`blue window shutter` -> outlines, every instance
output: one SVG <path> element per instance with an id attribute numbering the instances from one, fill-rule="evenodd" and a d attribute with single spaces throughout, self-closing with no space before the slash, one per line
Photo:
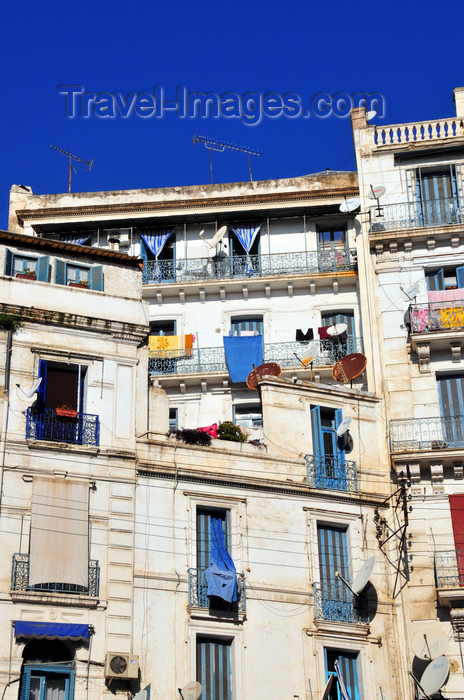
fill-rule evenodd
<path id="1" fill-rule="evenodd" d="M 464 416 L 464 375 L 456 375 L 449 377 L 441 377 L 437 378 L 440 404 L 442 416 Z"/>
<path id="2" fill-rule="evenodd" d="M 30 674 L 30 669 L 25 668 L 22 673 L 21 680 L 21 684 L 19 696 L 19 700 L 27 700 L 29 696 Z"/>
<path id="3" fill-rule="evenodd" d="M 313 440 L 313 453 L 315 457 L 320 458 L 322 455 L 322 432 L 321 428 L 320 407 L 316 406 L 311 409 L 311 417 Z"/>
<path id="4" fill-rule="evenodd" d="M 218 638 L 206 637 L 204 638 L 197 638 L 196 649 L 196 677 L 202 686 L 202 693 L 199 700 L 232 700 L 231 659 L 231 641 Z"/>
<path id="5" fill-rule="evenodd" d="M 5 251 L 5 256 L 4 275 L 10 275 L 10 277 L 13 273 L 13 255 L 10 249 L 6 248 Z"/>
<path id="6" fill-rule="evenodd" d="M 66 264 L 64 261 L 57 258 L 55 261 L 55 283 L 57 284 L 66 285 Z"/>
<path id="7" fill-rule="evenodd" d="M 339 456 L 343 458 L 345 453 L 344 446 L 345 443 L 344 436 L 340 437 L 336 436 L 338 453 L 339 453 Z M 343 419 L 343 414 L 342 409 L 335 409 L 335 424 L 334 426 L 336 430 Z"/>
<path id="8" fill-rule="evenodd" d="M 428 291 L 435 291 L 444 290 L 444 272 L 443 267 L 437 271 L 433 273 L 426 274 L 426 278 L 427 286 Z"/>
<path id="9" fill-rule="evenodd" d="M 46 391 L 47 379 L 47 361 L 45 360 L 39 359 L 38 372 L 38 378 L 42 377 L 42 382 L 41 382 L 37 391 L 38 398 L 37 399 L 37 406 L 41 409 L 45 408 Z"/>
<path id="10" fill-rule="evenodd" d="M 319 559 L 320 573 L 322 581 L 330 581 L 336 584 L 339 578 L 334 575 L 337 570 L 346 580 L 349 576 L 348 561 L 346 546 L 346 531 L 341 528 L 319 525 L 318 528 L 318 539 Z"/>
<path id="11" fill-rule="evenodd" d="M 457 284 L 458 288 L 464 288 L 464 266 L 460 266 L 456 268 L 456 270 Z"/>
<path id="12" fill-rule="evenodd" d="M 210 552 L 211 522 L 211 518 L 221 518 L 226 545 L 229 549 L 229 511 L 219 511 L 198 509 L 197 514 L 197 569 L 206 569 L 210 564 Z"/>
<path id="13" fill-rule="evenodd" d="M 36 280 L 41 281 L 48 282 L 49 276 L 49 256 L 45 256 L 38 258 L 36 268 Z"/>
<path id="14" fill-rule="evenodd" d="M 140 238 L 140 258 L 145 261 L 148 259 L 147 250 L 146 246 L 142 238 Z"/>
<path id="15" fill-rule="evenodd" d="M 103 266 L 97 266 L 91 268 L 89 272 L 90 272 L 90 287 L 94 290 L 103 291 Z"/>

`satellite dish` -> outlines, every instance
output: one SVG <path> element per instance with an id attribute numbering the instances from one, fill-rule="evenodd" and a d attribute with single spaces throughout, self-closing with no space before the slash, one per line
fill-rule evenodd
<path id="1" fill-rule="evenodd" d="M 368 193 L 368 198 L 377 200 L 386 193 L 386 188 L 383 186 L 375 186 L 375 187 L 371 185 L 370 187 L 370 191 Z"/>
<path id="2" fill-rule="evenodd" d="M 419 284 L 415 284 L 407 290 L 402 290 L 404 293 L 408 298 L 410 300 L 414 299 L 418 294 L 420 290 Z"/>
<path id="3" fill-rule="evenodd" d="M 425 628 L 414 635 L 412 645 L 415 656 L 423 660 L 432 660 L 444 654 L 448 646 L 449 642 L 448 636 L 442 631 L 438 625 L 433 625 Z"/>
<path id="4" fill-rule="evenodd" d="M 361 203 L 359 198 L 349 198 L 351 199 L 347 199 L 340 205 L 339 210 L 340 212 L 347 213 L 351 212 L 355 210 L 359 207 Z"/>
<path id="5" fill-rule="evenodd" d="M 367 364 L 367 359 L 365 355 L 361 353 L 354 353 L 345 356 L 334 365 L 332 376 L 334 380 L 346 383 L 360 375 L 364 370 Z"/>
<path id="6" fill-rule="evenodd" d="M 301 360 L 302 364 L 306 366 L 312 362 L 315 356 L 315 355 L 314 351 L 310 350 L 306 350 L 303 354 L 301 358 Z"/>
<path id="7" fill-rule="evenodd" d="M 255 368 L 250 373 L 247 378 L 246 383 L 249 389 L 253 390 L 257 390 L 258 386 L 258 377 L 261 378 L 265 376 L 274 376 L 279 377 L 282 372 L 281 366 L 276 363 L 271 362 L 262 364 Z"/>
<path id="8" fill-rule="evenodd" d="M 377 111 L 375 110 L 371 110 L 366 112 L 366 118 L 368 122 L 375 118 L 376 114 L 377 116 Z"/>
<path id="9" fill-rule="evenodd" d="M 350 426 L 352 421 L 352 417 L 345 417 L 339 425 L 336 430 L 337 436 L 341 437 L 347 432 Z"/>
<path id="10" fill-rule="evenodd" d="M 179 692 L 184 700 L 197 700 L 200 696 L 202 692 L 202 685 L 198 682 L 191 682 L 182 688 L 183 689 L 178 688 Z"/>
<path id="11" fill-rule="evenodd" d="M 222 226 L 216 233 L 208 244 L 212 247 L 215 247 L 223 238 L 227 231 L 227 226 Z"/>
<path id="12" fill-rule="evenodd" d="M 420 685 L 423 691 L 427 696 L 431 696 L 437 692 L 444 684 L 449 674 L 450 667 L 449 660 L 444 656 L 439 656 L 428 665 L 423 674 L 420 683 Z"/>
<path id="13" fill-rule="evenodd" d="M 203 240 L 206 242 L 208 242 L 205 239 L 205 232 L 203 228 L 199 233 L 198 236 Z"/>
<path id="14" fill-rule="evenodd" d="M 338 336 L 345 332 L 348 328 L 347 324 L 343 323 L 339 323 L 331 326 L 327 328 L 327 334 L 333 337 Z"/>
<path id="15" fill-rule="evenodd" d="M 27 390 L 22 390 L 21 388 L 22 393 L 28 398 L 31 398 L 35 392 L 36 392 L 42 381 L 42 377 L 39 377 L 39 378 L 35 380 L 31 387 Z"/>
<path id="16" fill-rule="evenodd" d="M 351 588 L 355 595 L 359 595 L 364 588 L 367 584 L 372 573 L 376 560 L 374 556 L 373 556 L 366 560 L 358 572 L 353 581 Z"/>

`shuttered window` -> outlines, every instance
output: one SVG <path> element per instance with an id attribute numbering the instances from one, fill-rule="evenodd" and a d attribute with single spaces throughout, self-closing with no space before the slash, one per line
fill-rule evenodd
<path id="1" fill-rule="evenodd" d="M 325 648 L 325 660 L 326 680 L 333 674 L 334 678 L 329 696 L 329 700 L 343 700 L 340 690 L 337 674 L 335 670 L 335 662 L 338 661 L 343 681 L 351 700 L 360 700 L 357 665 L 358 653 L 346 652 L 335 649 Z"/>
<path id="2" fill-rule="evenodd" d="M 437 383 L 442 421 L 443 439 L 449 443 L 461 443 L 464 439 L 464 375 L 461 374 L 457 375 L 445 375 L 437 377 Z"/>
<path id="3" fill-rule="evenodd" d="M 59 259 L 55 259 L 55 283 L 65 285 L 84 283 L 81 286 L 88 286 L 91 290 L 103 291 L 103 266 L 86 267 L 73 265 Z"/>
<path id="4" fill-rule="evenodd" d="M 333 586 L 339 586 L 339 579 L 335 575 L 336 570 L 347 580 L 349 579 L 348 560 L 346 540 L 346 528 L 337 527 L 322 525 L 318 525 L 318 540 L 319 562 L 321 581 L 324 581 Z"/>
<path id="5" fill-rule="evenodd" d="M 259 335 L 263 335 L 263 316 L 255 316 L 253 317 L 239 317 L 231 319 L 231 327 L 232 335 L 239 335 L 250 333 L 255 333 Z"/>
<path id="6" fill-rule="evenodd" d="M 350 338 L 354 338 L 356 335 L 354 317 L 354 313 L 350 312 L 344 312 L 336 313 L 330 312 L 332 313 L 323 313 L 321 316 L 321 325 L 327 327 L 334 325 L 343 323 L 347 325 L 347 336 Z"/>
<path id="7" fill-rule="evenodd" d="M 211 522 L 211 518 L 221 518 L 226 547 L 230 552 L 229 539 L 229 531 L 230 511 L 217 509 L 208 509 L 198 508 L 197 513 L 197 569 L 204 569 L 208 568 L 210 564 Z"/>
<path id="8" fill-rule="evenodd" d="M 196 646 L 196 674 L 197 680 L 202 686 L 201 700 L 232 700 L 231 653 L 232 641 L 223 639 L 211 637 L 197 637 Z"/>
<path id="9" fill-rule="evenodd" d="M 21 677 L 21 683 L 19 696 L 19 700 L 73 700 L 74 692 L 74 683 L 75 673 L 73 669 L 48 664 L 43 666 L 24 666 Z"/>

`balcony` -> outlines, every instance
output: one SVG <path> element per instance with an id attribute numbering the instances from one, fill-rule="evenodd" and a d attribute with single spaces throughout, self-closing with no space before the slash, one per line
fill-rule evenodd
<path id="1" fill-rule="evenodd" d="M 196 569 L 190 568 L 188 574 L 189 606 L 207 609 L 213 609 L 217 611 L 245 613 L 246 607 L 246 594 L 244 573 L 237 574 L 237 601 L 230 603 L 214 596 L 210 597 L 207 594 L 207 583 L 204 569 Z"/>
<path id="2" fill-rule="evenodd" d="M 358 596 L 354 595 L 340 579 L 327 580 L 320 583 L 316 581 L 313 585 L 315 617 L 316 620 L 322 620 L 339 622 L 368 624 L 369 620 L 367 597 L 362 594 Z"/>
<path id="3" fill-rule="evenodd" d="M 390 449 L 392 453 L 398 453 L 437 450 L 452 448 L 464 448 L 464 415 L 451 416 L 420 418 L 390 420 Z"/>
<path id="4" fill-rule="evenodd" d="M 77 413 L 75 417 L 58 416 L 54 409 L 47 409 L 37 412 L 30 407 L 27 410 L 26 439 L 61 442 L 82 445 L 95 446 L 99 445 L 99 416 L 91 414 Z"/>
<path id="5" fill-rule="evenodd" d="M 283 368 L 302 368 L 295 354 L 301 358 L 302 354 L 309 351 L 314 353 L 313 367 L 333 365 L 342 357 L 348 354 L 363 352 L 363 343 L 361 338 L 348 338 L 346 344 L 341 345 L 330 340 L 302 342 L 264 343 L 264 362 L 276 362 Z M 223 346 L 213 348 L 199 348 L 191 350 L 191 354 L 180 358 L 174 356 L 178 351 L 163 351 L 163 357 L 156 356 L 154 352 L 150 351 L 149 364 L 149 373 L 153 375 L 184 374 L 203 374 L 215 372 L 227 373 L 228 371 Z"/>
<path id="6" fill-rule="evenodd" d="M 411 333 L 425 333 L 445 331 L 452 329 L 457 330 L 464 330 L 464 299 L 451 302 L 434 302 L 410 306 L 409 311 L 411 327 Z"/>
<path id="7" fill-rule="evenodd" d="M 464 209 L 458 197 L 408 202 L 380 205 L 380 216 L 378 207 L 370 207 L 370 232 L 375 233 L 392 230 L 421 228 L 463 223 L 464 217 Z"/>
<path id="8" fill-rule="evenodd" d="M 347 492 L 358 492 L 357 471 L 356 461 L 350 460 L 346 460 L 343 456 L 327 457 L 320 457 L 313 455 L 306 455 L 307 480 L 309 487 L 326 490 L 335 490 Z"/>
<path id="9" fill-rule="evenodd" d="M 448 605 L 454 602 L 461 605 L 464 600 L 464 550 L 452 550 L 446 551 L 435 552 L 435 568 L 436 584 L 438 591 L 439 602 L 443 605 Z"/>
<path id="10" fill-rule="evenodd" d="M 344 249 L 332 251 L 283 253 L 275 254 L 247 255 L 219 258 L 198 258 L 171 260 L 145 261 L 143 271 L 143 284 L 161 284 L 212 281 L 210 280 L 245 279 L 274 276 L 286 277 L 290 275 L 296 275 L 345 272 L 357 270 L 356 249 Z"/>
<path id="11" fill-rule="evenodd" d="M 88 565 L 88 587 L 84 587 L 76 584 L 60 583 L 53 582 L 33 585 L 29 586 L 29 554 L 15 553 L 13 556 L 12 568 L 11 587 L 11 591 L 33 591 L 47 593 L 58 593 L 83 595 L 97 597 L 99 593 L 99 565 L 97 560 L 89 560 Z"/>

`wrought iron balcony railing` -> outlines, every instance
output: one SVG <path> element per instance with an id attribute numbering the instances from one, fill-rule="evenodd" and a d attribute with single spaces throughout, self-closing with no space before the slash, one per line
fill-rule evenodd
<path id="1" fill-rule="evenodd" d="M 339 578 L 332 580 L 327 580 L 313 583 L 315 618 L 319 620 L 323 620 L 352 623 L 362 623 L 367 624 L 369 620 L 368 608 L 366 595 L 362 594 L 358 596 L 354 595 L 349 589 Z"/>
<path id="2" fill-rule="evenodd" d="M 370 213 L 371 225 L 369 230 L 373 233 L 391 230 L 428 227 L 449 224 L 460 224 L 464 219 L 464 212 L 462 203 L 459 197 L 445 198 L 408 202 L 380 205 L 380 217 L 378 207 L 371 207 Z"/>
<path id="3" fill-rule="evenodd" d="M 301 358 L 304 353 L 309 352 L 314 355 L 313 366 L 331 366 L 342 357 L 348 354 L 363 352 L 363 343 L 361 338 L 347 338 L 347 342 L 343 344 L 335 343 L 331 340 L 311 341 L 307 343 L 302 342 L 264 343 L 264 362 L 276 362 L 284 368 L 301 368 L 301 364 L 295 355 Z M 227 366 L 223 347 L 194 349 L 188 352 L 192 354 L 176 357 L 177 351 L 162 350 L 162 356 L 152 351 L 150 352 L 149 363 L 149 373 L 154 375 L 169 374 L 181 374 L 217 372 L 227 372 Z"/>
<path id="4" fill-rule="evenodd" d="M 97 597 L 99 593 L 99 565 L 97 560 L 89 560 L 88 565 L 88 586 L 86 587 L 75 584 L 54 582 L 31 585 L 29 585 L 29 554 L 19 553 L 13 554 L 11 585 L 11 591 L 34 591 L 60 593 L 67 593 L 78 594 Z"/>
<path id="5" fill-rule="evenodd" d="M 283 276 L 302 274 L 334 273 L 353 270 L 357 269 L 356 249 L 341 249 L 330 251 L 283 253 L 221 257 L 150 261 L 144 261 L 143 280 L 144 284 L 177 283 L 225 279 L 244 279 L 256 277 Z"/>
<path id="6" fill-rule="evenodd" d="M 435 552 L 435 567 L 436 583 L 438 588 L 445 587 L 464 587 L 464 550 L 450 550 L 452 551 Z"/>
<path id="7" fill-rule="evenodd" d="M 307 481 L 309 486 L 313 488 L 351 492 L 358 492 L 357 469 L 356 461 L 345 459 L 343 455 L 332 457 L 321 457 L 309 454 L 305 456 L 307 472 Z"/>
<path id="8" fill-rule="evenodd" d="M 418 304 L 409 307 L 409 314 L 412 333 L 423 333 L 434 332 L 453 329 L 460 330 L 464 330 L 464 299 L 461 300 L 441 302 L 433 302 L 426 304 Z"/>
<path id="9" fill-rule="evenodd" d="M 246 597 L 245 578 L 243 573 L 237 573 L 237 601 L 230 603 L 214 596 L 210 597 L 207 594 L 207 583 L 204 569 L 196 569 L 190 568 L 188 572 L 189 605 L 207 609 L 210 608 L 218 610 L 237 612 L 245 612 L 246 608 Z"/>
<path id="10" fill-rule="evenodd" d="M 44 409 L 40 411 L 36 411 L 30 407 L 27 409 L 26 438 L 28 439 L 52 441 L 69 443 L 81 445 L 93 445 L 97 446 L 99 443 L 99 416 L 97 415 L 82 413 L 77 413 L 75 417 L 58 416 L 54 409 Z"/>
<path id="11" fill-rule="evenodd" d="M 390 420 L 390 448 L 392 453 L 427 450 L 438 450 L 450 448 L 464 448 L 464 415 L 450 416 L 402 419 Z"/>

